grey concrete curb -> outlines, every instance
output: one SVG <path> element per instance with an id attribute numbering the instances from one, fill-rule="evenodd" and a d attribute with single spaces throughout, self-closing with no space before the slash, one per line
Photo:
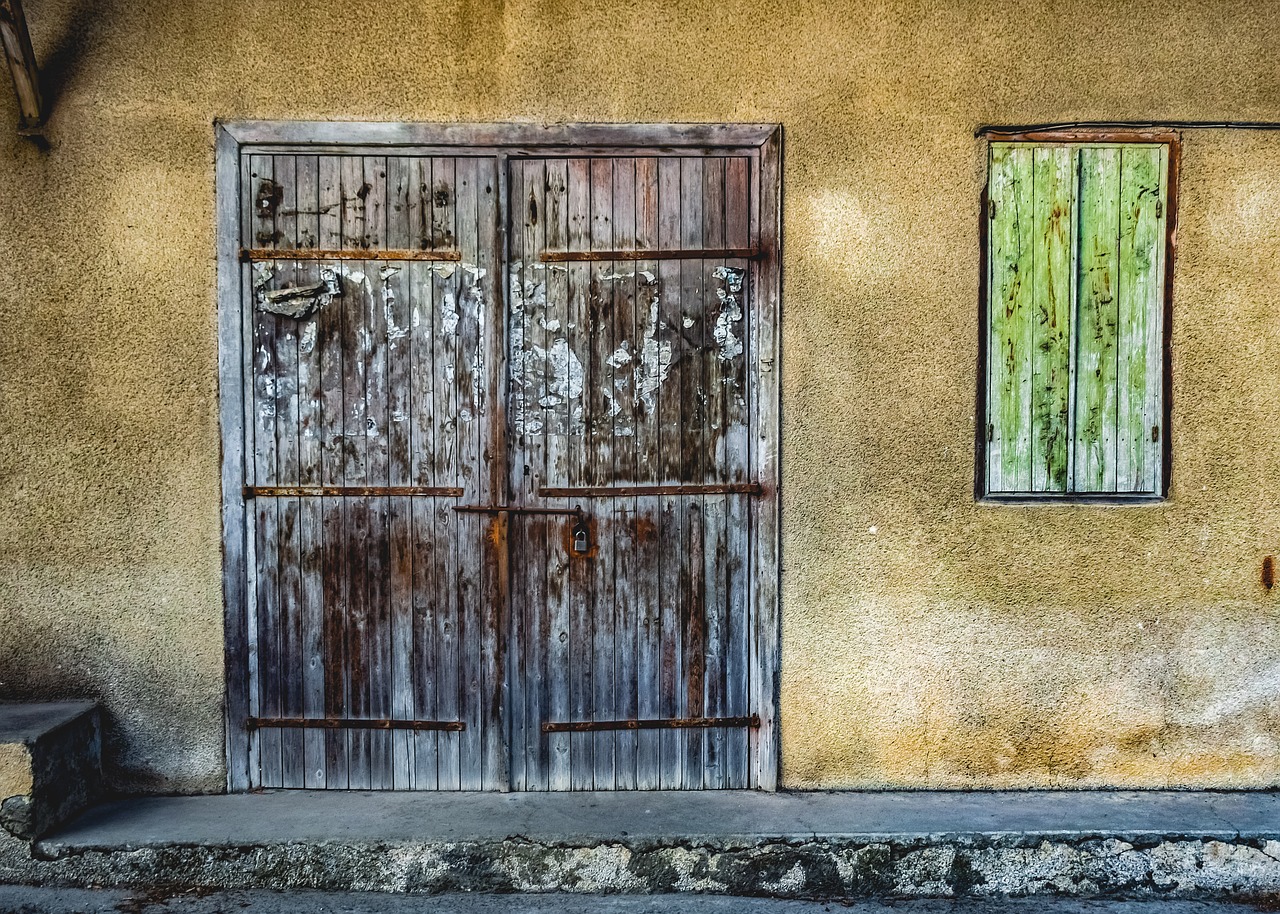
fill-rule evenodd
<path id="1" fill-rule="evenodd" d="M 645 894 L 675 892 L 787 898 L 948 898 L 1051 895 L 1091 898 L 1280 899 L 1280 796 L 1272 793 L 1089 792 L 921 793 L 740 793 L 414 794 L 290 791 L 251 795 L 130 799 L 100 806 L 59 832 L 29 846 L 14 839 L 0 839 L 0 882 L 47 885 L 344 891 Z"/>
<path id="2" fill-rule="evenodd" d="M 1265 898 L 1280 895 L 1280 842 L 1170 837 L 1137 842 L 1105 837 L 1035 840 L 1022 836 L 1007 838 L 980 837 L 932 842 L 916 839 L 868 843 L 838 839 L 697 843 L 678 841 L 608 842 L 579 845 L 511 838 L 498 841 L 445 843 L 317 843 L 252 846 L 178 846 L 75 850 L 47 860 L 36 859 L 19 841 L 0 846 L 0 882 L 43 885 L 406 892 L 540 892 L 629 893 L 690 892 L 787 898 L 982 897 L 1044 894 L 1135 899 Z"/>

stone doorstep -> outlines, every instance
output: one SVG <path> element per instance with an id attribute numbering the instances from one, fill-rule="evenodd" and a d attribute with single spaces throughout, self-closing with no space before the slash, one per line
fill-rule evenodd
<path id="1" fill-rule="evenodd" d="M 101 795 L 101 726 L 96 704 L 90 701 L 59 702 L 0 703 L 0 826 L 22 840 L 37 837 L 66 822 Z"/>
<path id="2" fill-rule="evenodd" d="M 803 898 L 987 897 L 1047 894 L 1109 898 L 1264 899 L 1280 898 L 1280 795 L 1268 792 L 1069 792 L 699 793 L 432 794 L 282 791 L 247 795 L 129 799 L 101 806 L 33 845 L 0 844 L 0 882 L 177 888 L 416 892 L 701 893 Z"/>

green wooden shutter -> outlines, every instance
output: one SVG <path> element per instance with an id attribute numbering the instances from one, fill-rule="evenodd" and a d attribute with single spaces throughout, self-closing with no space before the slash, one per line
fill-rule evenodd
<path id="1" fill-rule="evenodd" d="M 1159 494 L 1161 486 L 1161 435 L 1164 201 L 1168 163 L 1167 147 L 1161 144 L 1072 144 L 992 143 L 990 148 L 988 261 L 987 490 L 990 494 L 1055 495 L 1082 494 Z"/>

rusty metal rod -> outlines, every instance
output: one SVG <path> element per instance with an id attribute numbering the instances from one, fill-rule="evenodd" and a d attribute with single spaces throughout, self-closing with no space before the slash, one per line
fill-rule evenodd
<path id="1" fill-rule="evenodd" d="M 676 729 L 702 729 L 724 727 L 742 727 L 759 728 L 761 724 L 758 714 L 745 717 L 697 718 L 679 719 L 637 719 L 602 721 L 564 722 L 544 722 L 541 728 L 543 733 L 568 732 L 585 732 L 619 730 Z"/>
<path id="2" fill-rule="evenodd" d="M 459 250 L 437 251 L 402 249 L 375 250 L 369 249 L 322 250 L 318 249 L 254 249 L 242 248 L 239 256 L 240 262 L 278 261 L 283 260 L 314 261 L 394 261 L 459 262 L 463 259 Z"/>
<path id="3" fill-rule="evenodd" d="M 542 507 L 504 506 L 476 505 L 459 505 L 452 509 L 459 512 L 493 514 L 506 513 L 540 515 L 563 515 L 582 516 L 584 512 L 581 507 L 569 508 Z"/>
<path id="4" fill-rule="evenodd" d="M 243 491 L 244 498 L 267 497 L 367 497 L 390 496 L 443 497 L 461 497 L 464 493 L 463 489 L 458 487 L 410 486 L 287 486 L 282 487 L 262 486 L 244 486 Z"/>
<path id="5" fill-rule="evenodd" d="M 593 497 L 623 497 L 665 495 L 692 495 L 737 494 L 757 496 L 764 494 L 762 486 L 756 483 L 735 483 L 731 484 L 693 484 L 633 486 L 560 487 L 552 488 L 543 488 L 538 491 L 539 497 L 556 498 Z"/>
<path id="6" fill-rule="evenodd" d="M 285 728 L 405 730 L 428 731 L 461 731 L 466 729 L 466 724 L 460 721 L 383 719 L 317 718 L 273 718 L 251 717 L 246 720 L 246 725 L 249 730 L 262 729 Z"/>
<path id="7" fill-rule="evenodd" d="M 640 251 L 636 250 L 592 251 L 544 251 L 541 256 L 542 262 L 626 261 L 688 259 L 754 259 L 759 257 L 761 252 L 758 248 L 724 248 L 720 249 L 671 249 Z"/>

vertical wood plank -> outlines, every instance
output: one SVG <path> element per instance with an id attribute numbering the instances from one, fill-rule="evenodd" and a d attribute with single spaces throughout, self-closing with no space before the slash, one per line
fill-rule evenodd
<path id="1" fill-rule="evenodd" d="M 280 579 L 278 504 L 273 498 L 255 501 L 257 520 L 256 551 L 257 565 L 257 657 L 261 715 L 282 716 Z M 258 485 L 274 485 L 277 478 L 276 396 L 278 373 L 276 345 L 277 317 L 255 306 L 254 321 L 254 444 L 255 480 Z M 251 158 L 251 174 L 254 197 L 253 233 L 256 243 L 273 248 L 276 244 L 274 163 L 271 156 L 256 155 Z M 267 729 L 259 734 L 261 785 L 267 787 L 280 787 L 283 783 L 280 731 Z M 276 287 L 275 268 L 264 265 L 254 281 L 265 289 Z"/>
<path id="2" fill-rule="evenodd" d="M 721 260 L 703 260 L 699 309 L 702 336 L 699 354 L 705 378 L 703 401 L 706 414 L 703 437 L 704 468 L 701 479 L 709 483 L 727 483 L 731 475 L 728 450 L 730 407 L 736 368 L 741 362 L 742 303 L 741 286 Z M 709 495 L 702 498 L 705 528 L 704 563 L 705 665 L 703 696 L 704 714 L 711 717 L 726 717 L 726 655 L 728 647 L 730 542 L 729 501 L 742 501 L 737 496 Z M 724 157 L 704 159 L 702 244 L 709 249 L 726 246 L 726 177 Z M 705 732 L 702 784 L 705 789 L 723 789 L 727 784 L 725 728 L 715 728 Z"/>
<path id="3" fill-rule="evenodd" d="M 504 233 L 499 219 L 500 199 L 505 176 L 496 158 L 477 159 L 476 185 L 477 207 L 477 246 L 476 251 L 479 335 L 475 375 L 478 402 L 477 417 L 480 459 L 485 470 L 480 480 L 482 496 L 491 504 L 509 504 L 505 399 L 507 371 L 504 332 L 506 318 Z M 510 761 L 508 689 L 507 674 L 510 622 L 509 516 L 499 515 L 490 519 L 484 545 L 484 590 L 479 599 L 484 613 L 481 648 L 482 677 L 485 692 L 482 713 L 482 788 L 489 790 L 510 790 Z"/>
<path id="4" fill-rule="evenodd" d="M 1066 492 L 1069 443 L 1068 430 L 1071 343 L 1072 225 L 1074 213 L 1074 148 L 1060 145 L 1033 149 L 1034 201 L 1032 251 L 1034 310 L 1031 457 L 1032 461 L 1030 492 Z"/>
<path id="5" fill-rule="evenodd" d="M 386 440 L 389 486 L 413 485 L 412 434 L 412 354 L 409 336 L 412 304 L 407 264 L 388 264 L 380 270 L 379 281 L 386 336 L 387 408 Z M 414 498 L 395 497 L 387 499 L 389 550 L 389 713 L 395 719 L 415 719 L 413 651 L 414 640 L 412 515 Z M 410 198 L 415 160 L 397 155 L 385 159 L 387 200 L 385 245 L 391 249 L 407 249 L 413 247 Z M 416 739 L 413 732 L 401 730 L 391 732 L 391 786 L 402 791 L 414 787 Z"/>
<path id="6" fill-rule="evenodd" d="M 613 482 L 613 420 L 606 391 L 613 387 L 613 317 L 617 277 L 629 268 L 629 264 L 602 262 L 591 269 L 582 346 L 585 374 L 582 404 L 585 411 L 583 460 L 585 472 L 582 481 L 588 485 L 607 485 Z M 575 559 L 584 569 L 589 594 L 592 638 L 591 657 L 592 674 L 591 717 L 597 720 L 615 720 L 618 716 L 615 704 L 616 663 L 619 651 L 614 584 L 613 542 L 618 534 L 613 499 L 591 499 L 585 506 L 596 525 L 591 557 Z M 602 156 L 589 159 L 589 248 L 596 251 L 615 249 L 613 222 L 613 159 Z M 616 786 L 616 730 L 593 733 L 593 787 L 598 790 L 611 790 Z"/>
<path id="7" fill-rule="evenodd" d="M 679 385 L 681 423 L 674 437 L 679 458 L 675 476 L 678 482 L 700 482 L 708 476 L 709 409 L 706 364 L 707 308 L 703 297 L 706 263 L 699 260 L 682 260 L 679 265 L 680 281 L 677 297 L 666 299 L 660 317 L 671 339 L 673 374 Z M 679 510 L 684 522 L 684 548 L 679 558 L 680 601 L 678 605 L 682 658 L 677 717 L 706 717 L 706 669 L 708 638 L 708 610 L 706 603 L 707 533 L 704 496 L 681 496 Z M 704 158 L 680 157 L 679 162 L 681 209 L 679 247 L 692 250 L 704 247 Z M 683 734 L 682 786 L 687 789 L 702 789 L 705 770 L 706 729 L 691 729 Z"/>
<path id="8" fill-rule="evenodd" d="M 1148 412 L 1160 383 L 1160 371 L 1152 369 L 1151 349 L 1159 350 L 1157 329 L 1162 312 L 1160 256 L 1163 225 L 1156 208 L 1162 205 L 1162 146 L 1134 144 L 1120 150 L 1118 306 L 1117 447 L 1116 489 L 1120 492 L 1157 492 L 1159 452 L 1154 446 L 1152 430 L 1161 423 L 1157 415 Z"/>
<path id="9" fill-rule="evenodd" d="M 1034 316 L 1033 205 L 1032 155 L 1029 146 L 992 143 L 990 163 L 990 268 L 988 416 L 992 426 L 989 436 L 988 490 L 998 492 L 1025 492 L 1031 489 L 1031 399 Z"/>
<path id="10" fill-rule="evenodd" d="M 504 157 L 499 161 L 504 178 L 498 203 L 505 230 L 505 256 L 501 265 L 507 279 L 499 326 L 505 328 L 507 353 L 504 371 L 495 373 L 500 385 L 496 396 L 506 404 L 504 423 L 494 431 L 494 447 L 504 446 L 509 453 L 507 495 L 513 504 L 528 498 L 528 455 L 524 445 L 526 416 L 524 367 L 526 355 L 526 300 L 534 291 L 525 278 L 533 273 L 525 268 L 526 255 L 524 210 L 528 202 L 523 160 Z M 538 703 L 539 674 L 533 661 L 542 647 L 537 614 L 530 606 L 532 567 L 538 564 L 528 541 L 528 528 L 517 518 L 510 519 L 508 529 L 508 588 L 510 621 L 507 654 L 507 702 L 510 787 L 516 791 L 532 790 L 537 781 L 537 724 L 531 720 L 531 706 Z"/>
<path id="11" fill-rule="evenodd" d="M 631 559 L 634 572 L 631 589 L 639 618 L 637 662 L 637 715 L 644 720 L 661 717 L 664 671 L 660 541 L 661 499 L 655 496 L 636 497 Z M 634 443 L 634 481 L 655 482 L 662 479 L 659 460 L 661 440 L 657 396 L 647 391 L 648 376 L 644 369 L 645 340 L 656 326 L 660 280 L 657 260 L 639 260 L 636 264 L 636 296 L 633 312 L 630 352 L 630 400 L 634 416 L 632 424 Z M 654 157 L 636 158 L 636 249 L 655 250 L 660 248 L 659 211 L 659 160 Z M 651 790 L 661 787 L 662 731 L 645 729 L 636 734 L 637 788 Z"/>
<path id="12" fill-rule="evenodd" d="M 465 718 L 467 705 L 463 694 L 463 632 L 465 605 L 461 579 L 466 555 L 460 544 L 469 531 L 451 506 L 442 500 L 435 505 L 435 533 L 437 546 L 436 585 L 441 607 L 436 616 L 436 636 L 438 656 L 437 703 L 441 719 L 452 720 Z M 440 485 L 466 486 L 460 452 L 458 350 L 457 328 L 460 322 L 457 300 L 458 270 L 451 264 L 433 266 L 433 370 L 438 379 L 434 414 L 436 475 Z M 434 246 L 443 247 L 442 242 L 456 243 L 458 223 L 457 208 L 457 161 L 453 158 L 437 158 L 433 164 L 431 240 Z M 438 739 L 438 788 L 457 791 L 462 785 L 462 741 L 459 733 L 441 732 Z"/>
<path id="13" fill-rule="evenodd" d="M 1157 213 L 1156 270 L 1157 280 L 1153 312 L 1156 319 L 1148 322 L 1146 347 L 1148 384 L 1145 411 L 1148 423 L 1153 428 L 1144 464 L 1145 478 L 1153 495 L 1167 494 L 1170 471 L 1168 444 L 1170 433 L 1167 397 L 1171 395 L 1170 367 L 1167 361 L 1168 322 L 1168 283 L 1172 282 L 1170 254 L 1170 226 L 1176 224 L 1177 190 L 1177 146 L 1161 145 L 1159 168 L 1160 175 L 1159 196 L 1161 204 Z"/>
<path id="14" fill-rule="evenodd" d="M 599 545 L 600 550 L 610 549 L 613 569 L 611 598 L 614 609 L 615 665 L 613 712 L 619 719 L 636 719 L 638 694 L 637 669 L 642 609 L 633 590 L 633 581 L 642 572 L 634 563 L 638 517 L 635 497 L 610 499 L 611 529 Z M 639 265 L 633 262 L 624 266 L 615 264 L 612 272 L 618 276 L 630 275 L 610 281 L 612 338 L 602 384 L 609 397 L 600 405 L 608 412 L 604 424 L 609 437 L 611 460 L 608 480 L 617 484 L 635 479 L 634 427 L 635 423 L 633 373 L 629 360 L 617 355 L 631 352 L 634 335 L 637 292 L 642 280 Z M 636 249 L 636 159 L 619 157 L 612 162 L 612 247 L 621 250 Z M 616 733 L 615 786 L 620 789 L 634 789 L 637 785 L 637 731 L 625 730 Z"/>
<path id="15" fill-rule="evenodd" d="M 675 483 L 681 479 L 685 422 L 694 419 L 683 415 L 680 366 L 675 366 L 676 355 L 671 335 L 662 332 L 663 317 L 671 314 L 680 325 L 681 262 L 666 260 L 658 262 L 658 287 L 645 329 L 640 361 L 644 372 L 642 387 L 656 410 L 658 430 L 656 463 L 660 479 Z M 682 697 L 684 682 L 682 560 L 683 549 L 671 551 L 670 543 L 685 544 L 683 496 L 660 496 L 658 585 L 661 620 L 661 685 L 659 715 L 664 718 L 680 718 L 684 704 Z M 682 239 L 682 214 L 681 159 L 669 156 L 658 160 L 658 240 L 660 249 L 679 249 Z M 660 730 L 660 788 L 682 789 L 687 735 L 682 730 Z"/>
<path id="16" fill-rule="evenodd" d="M 727 260 L 718 285 L 726 297 L 721 307 L 730 309 L 725 330 L 741 339 L 743 351 L 722 370 L 724 386 L 724 480 L 735 483 L 753 481 L 750 456 L 751 415 L 748 400 L 757 375 L 755 370 L 748 372 L 748 362 L 755 359 L 756 290 L 750 275 L 751 261 Z M 750 715 L 750 628 L 754 615 L 750 568 L 752 499 L 728 498 L 726 506 L 726 641 L 723 669 L 725 691 L 723 713 L 736 718 Z M 751 161 L 743 156 L 732 156 L 725 160 L 724 191 L 724 246 L 732 249 L 750 246 Z M 724 787 L 743 790 L 749 783 L 749 730 L 740 727 L 724 733 Z M 735 330 L 732 315 L 741 312 L 741 326 Z"/>
<path id="17" fill-rule="evenodd" d="M 347 661 L 347 575 L 345 542 L 346 500 L 339 497 L 321 498 L 323 593 L 324 710 L 327 716 L 347 717 L 350 673 Z M 318 314 L 317 346 L 319 350 L 321 449 L 321 478 L 324 486 L 344 485 L 345 421 L 344 391 L 345 363 L 343 340 L 346 323 L 345 302 L 338 297 Z M 321 248 L 334 249 L 342 246 L 341 203 L 341 159 L 333 156 L 320 156 L 317 161 L 318 179 L 317 222 Z M 350 733 L 343 730 L 325 732 L 326 755 L 325 787 L 343 789 L 349 786 Z M 337 277 L 334 281 L 346 284 L 338 275 L 339 265 L 333 262 L 322 264 L 322 269 Z"/>
<path id="18" fill-rule="evenodd" d="M 1111 146 L 1081 146 L 1079 199 L 1080 217 L 1078 267 L 1078 319 L 1075 442 L 1075 487 L 1078 492 L 1099 493 L 1116 491 L 1117 374 L 1119 314 L 1118 308 L 1120 191 L 1120 150 Z"/>
<path id="19" fill-rule="evenodd" d="M 594 697 L 594 627 L 592 574 L 589 563 L 569 555 L 565 549 L 568 567 L 569 637 L 569 681 L 571 721 L 592 720 Z M 563 301 L 562 330 L 553 334 L 555 349 L 563 349 L 568 365 L 581 364 L 587 355 L 590 337 L 591 263 L 570 262 L 568 273 L 567 297 Z M 567 159 L 566 210 L 566 249 L 573 251 L 590 250 L 592 208 L 591 160 L 583 158 Z M 573 397 L 573 382 L 566 374 L 563 410 L 563 448 L 564 468 L 562 477 L 570 487 L 587 484 L 590 440 L 583 413 L 586 396 Z M 570 788 L 576 790 L 593 790 L 595 733 L 571 733 Z M 551 529 L 560 534 L 566 521 L 556 520 Z M 548 299 L 549 313 L 555 304 Z"/>
<path id="20" fill-rule="evenodd" d="M 576 696 L 570 686 L 578 672 L 571 645 L 576 635 L 571 611 L 569 563 L 551 522 L 544 520 L 538 523 L 544 534 L 547 577 L 548 630 L 551 648 L 546 658 L 548 685 L 548 718 L 552 720 L 574 720 Z M 569 169 L 565 160 L 546 161 L 541 213 L 544 236 L 541 240 L 546 250 L 568 250 L 569 241 Z M 567 484 L 568 409 L 556 406 L 543 411 L 544 469 L 542 483 L 550 486 Z M 546 295 L 544 309 L 530 312 L 535 325 L 541 327 L 541 349 L 548 354 L 556 338 L 549 328 L 552 321 L 567 322 L 567 304 L 570 293 L 569 271 L 548 263 L 546 271 Z M 574 764 L 579 755 L 571 734 L 557 733 L 548 735 L 549 768 L 548 787 L 552 790 L 569 790 L 575 781 Z M 542 378 L 548 377 L 549 359 L 544 355 L 541 366 Z M 548 498 L 547 505 L 564 507 L 566 502 Z"/>
<path id="21" fill-rule="evenodd" d="M 440 670 L 438 631 L 443 599 L 437 572 L 440 554 L 446 550 L 439 541 L 436 520 L 439 499 L 411 499 L 412 572 L 413 706 L 420 719 L 444 719 L 437 698 Z M 418 485 L 443 485 L 435 467 L 438 387 L 442 382 L 435 370 L 433 270 L 432 264 L 412 262 L 407 265 L 409 304 L 408 340 L 410 367 L 409 405 L 411 418 L 409 432 L 411 480 Z M 433 227 L 433 166 L 430 158 L 408 158 L 406 167 L 410 174 L 407 202 L 409 230 L 417 247 L 430 247 Z M 414 788 L 431 791 L 439 787 L 438 767 L 439 733 L 431 731 L 414 732 Z"/>
<path id="22" fill-rule="evenodd" d="M 388 332 L 385 301 L 382 295 L 382 273 L 387 264 L 376 259 L 376 252 L 385 249 L 388 193 L 386 157 L 363 157 L 366 233 L 365 240 L 370 259 L 364 262 L 365 321 L 368 337 L 365 392 L 366 416 L 367 479 L 371 485 L 389 485 L 389 443 Z M 391 717 L 391 672 L 392 638 L 390 614 L 390 580 L 391 576 L 389 499 L 382 496 L 368 499 L 368 576 L 367 580 L 368 622 L 366 631 L 368 660 L 368 712 L 375 720 Z M 392 788 L 392 732 L 376 729 L 369 732 L 370 756 L 370 785 L 373 790 Z"/>
<path id="23" fill-rule="evenodd" d="M 778 129 L 761 147 L 755 176 L 752 181 L 754 233 L 762 253 L 756 264 L 758 288 L 753 326 L 753 364 L 759 366 L 754 395 L 754 474 L 764 487 L 765 495 L 754 503 L 754 553 L 750 575 L 755 584 L 753 646 L 753 705 L 762 725 L 751 732 L 753 776 L 750 786 L 769 791 L 778 789 L 779 753 L 777 712 L 780 639 L 778 594 L 779 506 L 779 431 L 780 427 L 779 342 L 781 207 L 781 133 Z"/>
<path id="24" fill-rule="evenodd" d="M 302 566 L 301 517 L 298 497 L 277 499 L 280 616 L 279 646 L 280 706 L 281 716 L 300 716 L 302 712 Z M 300 321 L 277 317 L 276 349 L 275 422 L 278 485 L 297 485 L 300 477 L 300 405 L 299 401 Z M 275 222 L 276 243 L 284 247 L 297 246 L 298 189 L 296 156 L 273 156 L 273 171 L 279 196 Z M 281 786 L 297 788 L 305 786 L 303 730 L 283 730 L 280 734 L 282 761 Z M 276 262 L 276 287 L 303 283 L 303 277 L 297 262 Z"/>
<path id="25" fill-rule="evenodd" d="M 457 315 L 454 372 L 457 395 L 456 429 L 458 445 L 458 469 L 469 501 L 481 502 L 485 496 L 480 469 L 480 421 L 478 395 L 484 366 L 479 365 L 481 308 L 477 265 L 479 194 L 476 159 L 459 157 L 456 161 L 456 220 L 458 244 L 464 259 L 454 275 L 455 308 Z M 490 519 L 482 515 L 462 514 L 457 521 L 460 561 L 457 575 L 461 704 L 468 728 L 459 734 L 461 789 L 481 790 L 483 759 L 482 707 L 486 696 L 480 652 L 486 615 L 493 610 L 481 600 L 482 537 Z"/>
<path id="26" fill-rule="evenodd" d="M 346 486 L 369 486 L 367 388 L 371 340 L 368 318 L 371 296 L 366 289 L 369 264 L 363 260 L 343 266 L 343 366 L 343 479 Z M 371 608 L 369 604 L 370 534 L 371 499 L 364 497 L 343 498 L 345 511 L 344 540 L 347 604 L 348 715 L 365 720 L 371 716 L 369 637 Z M 340 158 L 342 248 L 362 250 L 368 240 L 367 196 L 362 159 L 353 155 Z M 371 789 L 371 733 L 366 729 L 352 729 L 350 733 L 349 781 L 351 789 Z"/>
<path id="27" fill-rule="evenodd" d="M 245 410 L 246 359 L 253 349 L 245 346 L 247 314 L 252 305 L 252 277 L 248 265 L 240 265 L 237 254 L 241 243 L 241 227 L 249 222 L 241 207 L 242 188 L 240 155 L 237 140 L 220 124 L 215 126 L 215 169 L 217 204 L 217 249 L 219 400 L 219 418 L 222 446 L 221 485 L 221 509 L 224 547 L 222 580 L 224 605 L 226 701 L 225 746 L 228 791 L 241 791 L 249 789 L 249 742 L 246 724 L 249 708 L 249 645 L 247 592 L 250 573 L 246 540 L 248 516 L 242 488 L 246 483 L 245 448 L 247 414 Z"/>
<path id="28" fill-rule="evenodd" d="M 321 498 L 300 499 L 301 596 L 302 716 L 324 717 L 324 623 L 323 514 Z M 322 398 L 319 329 L 322 318 L 316 313 L 300 324 L 298 342 L 297 388 L 299 409 L 299 484 L 322 485 Z M 301 155 L 296 159 L 296 245 L 301 248 L 315 248 L 319 242 L 319 158 L 314 155 Z M 302 787 L 324 788 L 326 760 L 325 735 L 322 731 L 302 730 L 304 777 Z M 294 265 L 299 283 L 310 284 L 320 279 L 320 266 L 313 261 Z"/>

